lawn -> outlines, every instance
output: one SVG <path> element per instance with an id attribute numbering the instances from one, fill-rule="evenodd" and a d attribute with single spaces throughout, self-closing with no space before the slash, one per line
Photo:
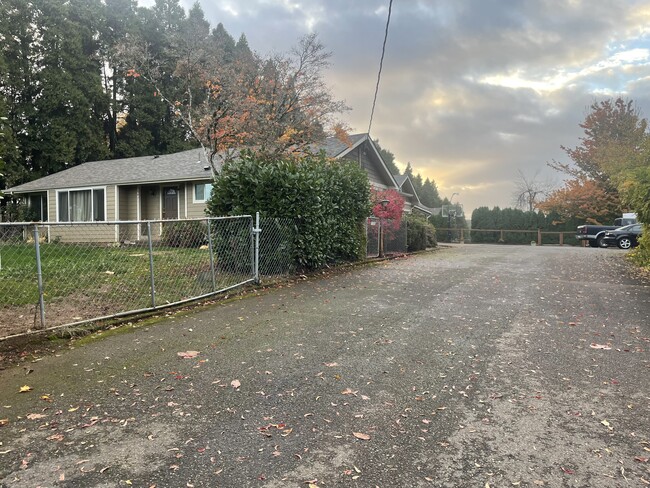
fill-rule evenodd
<path id="1" fill-rule="evenodd" d="M 118 247 L 82 244 L 47 243 L 40 245 L 42 273 L 45 303 L 59 301 L 63 299 L 86 304 L 87 308 L 100 311 L 105 315 L 131 310 L 151 307 L 151 284 L 149 251 L 147 247 L 131 245 Z M 176 248 L 157 246 L 153 250 L 156 297 L 156 305 L 174 302 L 213 292 L 209 250 L 195 248 Z M 0 244 L 0 307 L 32 305 L 38 302 L 38 292 L 35 251 L 32 244 Z M 227 273 L 220 269 L 216 277 L 217 288 L 227 287 L 249 278 L 251 273 Z M 247 256 L 245 251 L 241 257 L 245 260 Z"/>

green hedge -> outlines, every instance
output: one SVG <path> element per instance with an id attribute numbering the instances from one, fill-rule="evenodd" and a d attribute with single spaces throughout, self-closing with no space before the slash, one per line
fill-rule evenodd
<path id="1" fill-rule="evenodd" d="M 356 260 L 365 255 L 365 240 L 362 223 L 370 212 L 370 188 L 366 172 L 353 162 L 331 161 L 322 153 L 318 155 L 309 155 L 300 159 L 285 158 L 279 159 L 267 158 L 250 151 L 244 151 L 237 160 L 227 163 L 215 181 L 210 200 L 207 205 L 207 213 L 211 216 L 253 214 L 258 210 L 263 217 L 290 218 L 295 219 L 296 231 L 293 246 L 297 264 L 305 268 L 318 268 L 332 262 Z"/>
<path id="2" fill-rule="evenodd" d="M 161 241 L 162 245 L 170 247 L 191 248 L 207 244 L 207 228 L 204 222 L 200 221 L 181 221 L 177 222 L 163 222 Z"/>
<path id="3" fill-rule="evenodd" d="M 417 215 L 406 215 L 407 229 L 407 241 L 408 251 L 411 252 L 425 249 L 430 247 L 434 247 L 437 245 L 435 233 L 435 227 L 424 218 Z"/>

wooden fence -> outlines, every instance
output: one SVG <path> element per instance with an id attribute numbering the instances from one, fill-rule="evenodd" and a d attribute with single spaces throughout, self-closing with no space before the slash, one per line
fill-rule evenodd
<path id="1" fill-rule="evenodd" d="M 438 242 L 454 242 L 467 243 L 471 242 L 482 243 L 516 244 L 555 245 L 580 245 L 581 243 L 575 239 L 575 231 L 546 231 L 539 229 L 534 230 L 508 229 L 477 229 L 449 228 L 436 228 Z M 529 234 L 529 239 L 524 239 L 525 234 Z"/>

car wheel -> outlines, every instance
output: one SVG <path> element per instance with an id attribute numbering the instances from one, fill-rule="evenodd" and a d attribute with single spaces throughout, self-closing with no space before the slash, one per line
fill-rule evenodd
<path id="1" fill-rule="evenodd" d="M 628 249 L 632 246 L 632 242 L 630 238 L 628 237 L 623 237 L 618 239 L 617 244 L 619 248 L 624 249 Z"/>
<path id="2" fill-rule="evenodd" d="M 607 248 L 608 246 L 608 245 L 604 240 L 604 236 L 600 236 L 596 239 L 596 243 L 597 247 L 603 248 Z"/>
<path id="3" fill-rule="evenodd" d="M 588 241 L 589 247 L 595 247 L 593 248 L 597 247 L 597 242 L 594 240 L 591 239 Z"/>

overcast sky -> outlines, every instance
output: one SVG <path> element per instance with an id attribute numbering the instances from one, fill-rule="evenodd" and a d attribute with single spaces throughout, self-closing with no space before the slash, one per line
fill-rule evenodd
<path id="1" fill-rule="evenodd" d="M 415 171 L 434 180 L 443 198 L 457 191 L 468 215 L 476 206 L 512 206 L 517 172 L 542 180 L 562 178 L 546 166 L 547 160 L 566 160 L 560 146 L 576 146 L 583 131 L 579 127 L 593 101 L 619 96 L 634 100 L 644 116 L 650 115 L 650 0 L 394 0 L 382 77 L 371 133 L 387 149 L 393 152 L 401 169 L 410 161 Z M 346 101 L 352 110 L 341 117 L 357 132 L 367 132 L 388 10 L 389 0 L 200 0 L 203 9 L 213 28 L 221 21 L 235 39 L 245 32 L 251 48 L 261 54 L 286 51 L 304 34 L 315 31 L 333 55 L 327 79 L 335 96 Z M 195 0 L 180 0 L 187 10 Z M 150 5 L 153 0 L 142 0 L 139 5 Z"/>

